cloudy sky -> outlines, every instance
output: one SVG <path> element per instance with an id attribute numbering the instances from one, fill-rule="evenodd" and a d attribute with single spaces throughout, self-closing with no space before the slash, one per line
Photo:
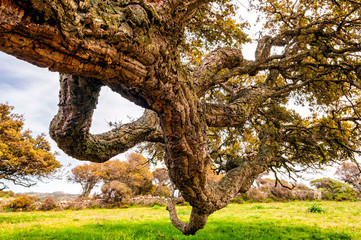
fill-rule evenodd
<path id="1" fill-rule="evenodd" d="M 25 121 L 25 129 L 30 129 L 34 136 L 43 133 L 47 133 L 47 139 L 51 142 L 52 150 L 61 153 L 57 158 L 64 167 L 64 175 L 74 166 L 85 163 L 68 156 L 58 149 L 55 142 L 49 137 L 48 130 L 49 123 L 57 112 L 59 86 L 58 77 L 58 73 L 50 72 L 46 69 L 37 67 L 8 55 L 0 52 L 0 102 L 9 104 L 15 107 L 14 112 L 24 115 Z M 113 92 L 108 88 L 104 87 L 101 92 L 99 103 L 95 112 L 91 132 L 98 133 L 109 130 L 108 122 L 120 122 L 124 123 L 129 122 L 129 117 L 136 118 L 140 116 L 143 110 L 135 105 L 124 99 L 117 94 Z M 62 180 L 48 180 L 44 183 L 40 182 L 37 186 L 29 188 L 14 185 L 10 183 L 7 185 L 15 192 L 27 192 L 32 191 L 45 192 L 64 191 L 70 193 L 79 193 L 81 189 L 80 185 L 67 183 L 65 178 Z M 117 158 L 124 159 L 124 153 Z"/>

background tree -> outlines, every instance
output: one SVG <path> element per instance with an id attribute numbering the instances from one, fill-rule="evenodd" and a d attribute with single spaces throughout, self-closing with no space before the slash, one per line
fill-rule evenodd
<path id="1" fill-rule="evenodd" d="M 24 195 L 26 196 L 21 196 L 15 199 L 14 199 L 6 204 L 2 205 L 2 208 L 7 208 L 17 211 L 15 210 L 27 211 L 31 210 L 31 206 L 34 202 L 34 198 L 33 200 L 31 197 Z"/>
<path id="2" fill-rule="evenodd" d="M 128 1 L 110 0 L 106 2 L 70 0 L 2 0 L 0 4 L 0 50 L 37 65 L 61 73 L 59 110 L 50 127 L 51 136 L 63 151 L 78 159 L 102 162 L 143 142 L 162 143 L 165 150 L 164 158 L 171 180 L 193 208 L 189 223 L 179 220 L 172 200 L 168 207 L 172 224 L 185 234 L 194 234 L 206 224 L 209 215 L 225 206 L 240 192 L 247 192 L 257 175 L 267 170 L 292 172 L 309 167 L 316 167 L 338 161 L 355 160 L 360 151 L 360 90 L 361 10 L 359 0 L 301 0 L 297 1 L 275 0 L 253 0 L 256 11 L 267 19 L 259 38 L 253 59 L 245 59 L 240 47 L 249 40 L 243 29 L 247 24 L 239 24 L 232 19 L 237 10 L 233 0 L 166 0 L 156 1 L 142 0 Z M 129 124 L 120 125 L 106 133 L 94 135 L 89 133 L 92 115 L 97 103 L 100 88 L 105 85 L 146 110 L 141 118 Z M 207 181 L 208 169 L 213 163 L 224 175 L 216 184 Z M 307 118 L 288 108 L 294 102 L 309 107 L 311 114 Z"/>
<path id="3" fill-rule="evenodd" d="M 133 197 L 132 189 L 131 189 L 124 183 L 116 180 L 112 180 L 114 181 L 106 182 L 101 188 L 103 198 L 106 202 L 115 204 L 120 203 L 126 203 L 126 199 L 127 201 L 132 195 Z"/>
<path id="4" fill-rule="evenodd" d="M 153 177 L 150 171 L 150 165 L 146 158 L 139 154 L 135 153 L 127 154 L 127 161 L 112 160 L 102 164 L 101 178 L 104 183 L 101 189 L 104 196 L 106 200 L 115 202 L 117 201 L 121 201 L 132 196 L 151 194 L 153 194 L 155 187 L 152 182 Z"/>
<path id="5" fill-rule="evenodd" d="M 23 116 L 12 113 L 13 107 L 0 103 L 0 183 L 4 189 L 6 186 L 4 180 L 13 182 L 14 184 L 29 187 L 35 185 L 37 181 L 42 179 L 56 172 L 57 168 L 60 168 L 60 164 L 55 158 L 51 151 L 49 142 L 45 139 L 45 135 L 40 135 L 35 138 L 31 137 L 31 131 L 23 129 L 24 123 Z"/>
<path id="6" fill-rule="evenodd" d="M 121 177 L 122 181 L 126 184 L 131 188 L 134 195 L 141 195 L 152 194 L 155 189 L 153 182 L 153 176 L 150 170 L 150 164 L 145 157 L 140 154 L 136 153 L 131 153 L 127 155 L 127 161 L 124 162 L 125 166 L 125 173 Z"/>
<path id="7" fill-rule="evenodd" d="M 154 195 L 159 196 L 174 196 L 174 186 L 169 186 L 172 184 L 169 178 L 168 172 L 166 168 L 156 168 L 152 173 L 156 186 L 156 188 L 154 192 Z M 171 193 L 170 190 L 170 189 L 172 189 Z"/>
<path id="8" fill-rule="evenodd" d="M 280 182 L 275 181 L 274 179 L 264 178 L 259 181 L 261 186 L 259 188 L 262 192 L 266 193 L 267 197 L 268 197 L 274 200 L 289 200 L 293 198 L 292 189 L 292 185 L 285 180 L 280 180 Z"/>
<path id="9" fill-rule="evenodd" d="M 337 169 L 336 173 L 339 177 L 340 175 L 341 180 L 353 186 L 357 191 L 361 193 L 361 172 L 357 165 L 353 163 L 345 162 Z"/>
<path id="10" fill-rule="evenodd" d="M 103 163 L 93 163 L 76 166 L 76 167 L 72 169 L 72 173 L 67 179 L 72 182 L 81 184 L 83 191 L 80 197 L 88 197 L 91 191 L 98 183 L 103 182 L 101 189 L 104 199 L 109 202 L 115 202 L 124 200 L 132 196 L 141 195 L 152 194 L 155 189 L 153 182 L 153 176 L 150 170 L 150 164 L 145 157 L 136 153 L 127 154 L 127 161 L 114 160 Z"/>
<path id="11" fill-rule="evenodd" d="M 317 179 L 310 182 L 312 186 L 316 187 L 317 189 L 322 191 L 322 198 L 328 200 L 335 200 L 339 201 L 346 200 L 356 200 L 354 199 L 361 197 L 357 193 L 352 187 L 347 184 L 338 181 L 330 178 L 320 178 L 322 179 Z"/>
<path id="12" fill-rule="evenodd" d="M 83 198 L 88 197 L 94 187 L 102 180 L 101 175 L 102 168 L 101 164 L 97 163 L 91 163 L 89 164 L 81 165 L 77 166 L 71 170 L 72 174 L 67 177 L 69 178 L 67 178 L 69 182 L 78 183 L 80 184 L 82 188 L 82 192 L 80 196 L 78 197 Z"/>

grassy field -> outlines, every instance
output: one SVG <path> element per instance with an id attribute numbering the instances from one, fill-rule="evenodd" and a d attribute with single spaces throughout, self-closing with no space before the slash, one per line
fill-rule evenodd
<path id="1" fill-rule="evenodd" d="M 0 239 L 108 239 L 218 239 L 245 239 L 249 240 L 256 239 L 270 240 L 275 239 L 361 239 L 361 202 L 291 202 L 289 203 L 271 203 L 233 204 L 211 215 L 205 229 L 199 231 L 196 236 L 185 237 L 171 225 L 167 212 L 164 207 L 156 206 L 152 208 L 106 209 L 48 212 L 6 212 L 0 213 Z M 178 213 L 183 220 L 187 219 L 190 213 L 190 207 L 178 207 Z M 325 213 L 310 213 L 306 210 L 315 204 L 323 209 Z"/>

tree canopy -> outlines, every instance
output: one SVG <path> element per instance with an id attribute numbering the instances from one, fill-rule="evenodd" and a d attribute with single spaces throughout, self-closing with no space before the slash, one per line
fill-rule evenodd
<path id="1" fill-rule="evenodd" d="M 356 164 L 348 162 L 344 162 L 341 166 L 339 166 L 336 172 L 336 174 L 337 176 L 338 174 L 342 181 L 343 181 L 353 186 L 357 191 L 361 193 L 361 170 Z"/>
<path id="2" fill-rule="evenodd" d="M 152 184 L 153 176 L 150 170 L 150 165 L 146 158 L 137 153 L 129 153 L 126 160 L 127 161 L 113 160 L 103 163 L 93 163 L 76 166 L 71 171 L 71 173 L 68 177 L 68 181 L 81 184 L 83 190 L 80 198 L 88 197 L 95 186 L 99 183 L 103 184 L 101 189 L 105 200 L 113 202 L 121 201 L 123 197 L 127 197 L 140 195 L 151 194 L 155 191 L 155 187 L 153 183 Z"/>
<path id="3" fill-rule="evenodd" d="M 80 184 L 82 188 L 82 192 L 79 197 L 84 198 L 88 197 L 92 190 L 101 180 L 102 166 L 98 163 L 89 163 L 91 164 L 86 164 L 77 166 L 72 169 L 70 175 L 68 175 L 67 179 L 69 182 L 78 183 Z"/>
<path id="4" fill-rule="evenodd" d="M 20 185 L 28 187 L 36 184 L 38 180 L 52 174 L 60 167 L 60 163 L 55 158 L 51 151 L 49 142 L 45 138 L 44 134 L 40 135 L 35 138 L 31 137 L 31 131 L 23 129 L 24 124 L 24 120 L 22 116 L 17 114 L 12 113 L 13 107 L 6 104 L 0 103 L 0 182 L 2 189 L 6 188 L 6 181 L 10 181 L 17 185 Z"/>
<path id="5" fill-rule="evenodd" d="M 348 160 L 355 161 L 360 152 L 360 96 L 361 4 L 355 0 L 249 0 L 256 14 L 265 18 L 264 30 L 260 33 L 253 59 L 243 57 L 242 45 L 251 40 L 243 30 L 250 25 L 245 21 L 235 21 L 238 11 L 233 0 L 86 0 L 1 0 L 0 5 L 0 50 L 37 65 L 61 73 L 59 111 L 51 123 L 50 134 L 64 152 L 78 159 L 102 162 L 141 143 L 149 142 L 164 150 L 164 158 L 171 180 L 193 208 L 189 223 L 179 220 L 172 200 L 168 207 L 173 225 L 185 234 L 194 234 L 206 224 L 209 215 L 227 205 L 238 193 L 247 191 L 256 177 L 265 170 L 295 172 L 301 169 Z M 107 86 L 127 99 L 146 109 L 142 118 L 128 124 L 121 124 L 109 132 L 95 135 L 88 133 L 101 86 Z M 215 182 L 207 180 L 208 170 L 213 163 L 224 176 Z M 291 104 L 305 105 L 310 111 L 308 117 L 289 108 Z"/>
<path id="6" fill-rule="evenodd" d="M 122 162 L 123 161 L 115 160 L 109 161 L 103 164 L 102 169 L 103 167 L 101 176 L 103 181 L 110 184 L 114 181 L 124 184 L 130 189 L 131 195 L 140 195 L 151 194 L 155 191 L 155 187 L 152 182 L 153 176 L 150 171 L 150 167 L 149 163 L 145 157 L 139 154 L 135 153 L 131 153 L 127 155 L 127 160 Z"/>

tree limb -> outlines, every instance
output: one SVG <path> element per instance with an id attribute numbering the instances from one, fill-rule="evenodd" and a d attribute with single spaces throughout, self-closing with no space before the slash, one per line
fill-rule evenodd
<path id="1" fill-rule="evenodd" d="M 264 103 L 267 99 L 275 94 L 272 88 L 265 85 L 260 85 L 262 86 L 257 87 L 241 89 L 230 98 L 230 103 L 226 104 L 221 104 L 205 103 L 205 112 L 207 116 L 207 123 L 209 127 L 241 127 L 260 105 Z"/>
<path id="2" fill-rule="evenodd" d="M 41 67 L 46 67 L 53 71 L 69 73 L 102 79 L 122 78 L 139 82 L 139 79 L 144 78 L 147 73 L 146 66 L 155 62 L 155 55 L 141 48 L 137 42 L 140 36 L 146 38 L 151 42 L 148 32 L 150 21 L 148 17 L 148 10 L 138 4 L 128 6 L 117 1 L 107 1 L 108 8 L 100 8 L 94 1 L 86 1 L 78 4 L 74 1 L 68 0 L 66 4 L 62 4 L 62 0 L 33 0 L 19 1 L 0 0 L 0 50 L 21 59 Z M 136 26 L 130 27 L 131 22 Z M 90 14 L 93 10 L 97 14 Z"/>
<path id="3" fill-rule="evenodd" d="M 148 109 L 141 118 L 134 122 L 122 125 L 121 127 L 102 134 L 93 135 L 89 133 L 92 115 L 96 106 L 101 84 L 98 80 L 63 74 L 60 78 L 60 85 L 61 83 L 59 110 L 57 114 L 51 123 L 50 128 L 50 136 L 57 142 L 59 147 L 69 155 L 81 160 L 85 160 L 97 162 L 104 162 L 112 157 L 129 149 L 139 143 L 146 141 L 151 141 L 160 142 L 164 141 L 164 137 L 159 125 L 159 121 L 157 115 Z"/>
<path id="4" fill-rule="evenodd" d="M 184 223 L 183 221 L 179 219 L 176 210 L 175 205 L 172 198 L 169 198 L 168 203 L 167 209 L 169 212 L 170 217 L 172 224 L 184 234 L 187 235 L 195 235 L 198 230 L 203 229 L 208 219 L 209 214 L 205 214 L 201 213 L 195 208 L 193 206 L 190 218 L 188 223 Z"/>
<path id="5" fill-rule="evenodd" d="M 246 156 L 241 160 L 239 162 L 237 167 L 227 172 L 225 176 L 214 186 L 215 195 L 219 196 L 222 199 L 216 202 L 216 210 L 220 209 L 224 207 L 240 192 L 245 192 L 249 189 L 252 184 L 254 180 L 258 175 L 266 170 L 268 166 L 275 158 L 277 151 L 277 144 L 274 140 L 274 133 L 268 130 L 264 130 L 266 131 L 261 132 L 259 137 L 260 139 L 260 143 L 257 154 L 251 154 L 250 156 Z"/>
<path id="6" fill-rule="evenodd" d="M 203 96 L 206 91 L 213 86 L 218 83 L 215 81 L 211 81 L 220 70 L 227 68 L 233 68 L 240 65 L 244 65 L 245 63 L 243 58 L 242 51 L 238 49 L 226 48 L 220 48 L 208 54 L 205 58 L 198 66 L 193 76 L 194 78 L 194 82 L 196 86 L 198 96 Z"/>
<path id="7" fill-rule="evenodd" d="M 204 58 L 204 59 L 198 66 L 193 76 L 198 96 L 201 97 L 211 88 L 216 85 L 224 83 L 233 77 L 245 74 L 252 76 L 256 75 L 262 65 L 279 57 L 283 58 L 286 56 L 280 55 L 272 57 L 271 54 L 271 48 L 274 46 L 285 46 L 288 42 L 280 35 L 275 37 L 265 36 L 258 41 L 258 45 L 255 52 L 255 61 L 245 60 L 243 57 L 241 50 L 233 48 L 220 48 L 212 52 Z M 218 73 L 224 69 L 228 69 L 228 71 L 222 74 Z"/>

